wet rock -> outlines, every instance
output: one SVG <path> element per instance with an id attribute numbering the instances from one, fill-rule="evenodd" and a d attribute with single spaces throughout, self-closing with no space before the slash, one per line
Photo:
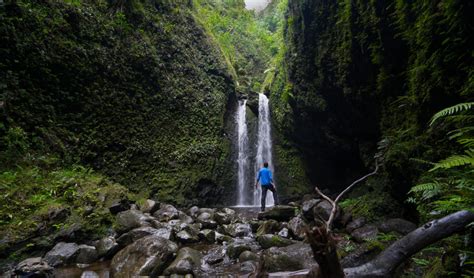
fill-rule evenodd
<path id="1" fill-rule="evenodd" d="M 250 261 L 257 261 L 258 259 L 258 257 L 254 252 L 250 251 L 243 251 L 239 256 L 239 262 Z"/>
<path id="2" fill-rule="evenodd" d="M 226 234 L 232 237 L 244 237 L 249 236 L 253 233 L 249 224 L 239 223 L 233 223 L 235 224 L 225 225 L 222 226 Z"/>
<path id="3" fill-rule="evenodd" d="M 214 218 L 217 223 L 221 225 L 228 224 L 230 224 L 235 218 L 236 214 L 234 210 L 227 208 L 225 208 L 219 211 L 214 214 Z"/>
<path id="4" fill-rule="evenodd" d="M 199 207 L 195 206 L 191 207 L 188 211 L 188 213 L 191 217 L 195 217 L 194 218 L 198 216 L 199 212 Z"/>
<path id="5" fill-rule="evenodd" d="M 313 219 L 313 208 L 317 203 L 321 201 L 320 199 L 309 199 L 311 200 L 304 201 L 301 208 L 302 210 L 303 215 L 308 219 Z"/>
<path id="6" fill-rule="evenodd" d="M 365 218 L 361 217 L 359 217 L 350 222 L 346 227 L 346 231 L 349 233 L 350 233 L 359 228 L 363 227 L 366 223 L 366 222 Z"/>
<path id="7" fill-rule="evenodd" d="M 368 225 L 354 230 L 351 234 L 355 241 L 360 242 L 376 239 L 379 231 L 378 230 L 376 226 L 370 225 Z"/>
<path id="8" fill-rule="evenodd" d="M 354 267 L 362 265 L 368 262 L 374 258 L 379 254 L 381 250 L 379 249 L 373 248 L 369 248 L 369 244 L 365 243 L 366 244 L 359 245 L 351 252 L 345 256 L 341 259 L 341 266 L 344 268 Z"/>
<path id="9" fill-rule="evenodd" d="M 49 265 L 47 261 L 43 260 L 40 256 L 35 258 L 29 258 L 22 261 L 15 267 L 14 273 L 21 277 L 31 277 L 46 278 L 53 277 L 53 268 Z"/>
<path id="10" fill-rule="evenodd" d="M 70 243 L 60 242 L 54 246 L 54 248 L 45 255 L 44 259 L 50 266 L 55 267 L 67 264 L 74 262 L 79 250 L 79 246 L 75 243 Z"/>
<path id="11" fill-rule="evenodd" d="M 174 206 L 167 204 L 161 204 L 160 207 L 160 209 L 153 213 L 153 216 L 157 218 L 160 222 L 167 222 L 174 219 L 178 219 L 179 217 L 179 212 Z"/>
<path id="12" fill-rule="evenodd" d="M 48 210 L 48 220 L 53 221 L 62 221 L 66 219 L 70 214 L 70 210 L 68 208 L 60 207 L 53 207 Z"/>
<path id="13" fill-rule="evenodd" d="M 200 266 L 200 262 L 203 255 L 198 251 L 188 247 L 183 247 L 185 248 L 180 249 L 175 260 L 171 264 L 170 266 L 165 269 L 164 274 L 165 275 L 178 274 L 182 275 L 189 274 L 194 274 L 194 269 Z"/>
<path id="14" fill-rule="evenodd" d="M 280 206 L 275 206 L 271 208 L 264 212 L 260 212 L 258 215 L 258 219 L 273 219 L 279 221 L 287 221 L 291 219 L 291 218 L 295 216 L 295 207 L 279 205 Z"/>
<path id="15" fill-rule="evenodd" d="M 186 229 L 188 230 L 183 230 L 179 232 L 176 234 L 176 238 L 179 242 L 184 243 L 194 243 L 199 241 L 199 238 L 198 233 L 190 229 Z"/>
<path id="16" fill-rule="evenodd" d="M 199 237 L 200 239 L 205 241 L 209 243 L 214 243 L 216 240 L 216 235 L 215 231 L 209 229 L 205 229 L 199 232 Z"/>
<path id="17" fill-rule="evenodd" d="M 103 238 L 97 242 L 96 246 L 97 254 L 98 252 L 98 257 L 103 257 L 107 259 L 111 258 L 120 250 L 120 246 L 119 245 L 116 241 L 114 237 L 110 236 Z"/>
<path id="18" fill-rule="evenodd" d="M 127 200 L 121 200 L 115 202 L 109 207 L 109 211 L 114 215 L 118 214 L 119 213 L 130 209 L 130 202 Z"/>
<path id="19" fill-rule="evenodd" d="M 265 234 L 273 234 L 279 231 L 280 229 L 280 224 L 276 220 L 270 219 L 271 220 L 264 221 L 260 226 L 257 231 L 257 236 Z"/>
<path id="20" fill-rule="evenodd" d="M 221 246 L 217 246 L 217 247 L 210 250 L 208 252 L 203 258 L 204 261 L 209 264 L 212 265 L 222 262 L 224 260 L 225 254 L 226 253 L 223 247 Z"/>
<path id="21" fill-rule="evenodd" d="M 134 276 L 156 276 L 161 275 L 166 266 L 174 259 L 175 255 L 178 250 L 178 246 L 173 242 L 158 236 L 152 235 L 140 239 L 125 248 L 115 255 L 111 263 L 111 273 L 114 278 L 126 278 Z"/>
<path id="22" fill-rule="evenodd" d="M 203 228 L 208 229 L 215 229 L 217 226 L 217 222 L 213 220 L 213 214 L 212 214 L 208 212 L 203 212 L 199 214 L 196 221 L 202 224 Z"/>
<path id="23" fill-rule="evenodd" d="M 299 240 L 303 240 L 306 236 L 305 232 L 308 227 L 307 225 L 301 217 L 294 217 L 289 221 L 288 225 L 292 235 L 294 238 Z"/>
<path id="24" fill-rule="evenodd" d="M 123 234 L 117 239 L 117 243 L 123 247 L 128 245 L 132 243 L 137 240 L 146 236 L 153 235 L 160 236 L 166 239 L 171 239 L 172 237 L 172 230 L 168 228 L 163 228 L 157 229 L 150 227 L 140 227 L 135 229 L 134 229 L 127 233 Z"/>
<path id="25" fill-rule="evenodd" d="M 286 271 L 292 271 L 304 269 L 310 269 L 318 265 L 314 260 L 311 248 L 308 244 L 299 242 L 285 247 L 274 247 L 269 249 L 264 252 L 264 264 L 265 270 L 269 272 Z"/>
<path id="26" fill-rule="evenodd" d="M 254 261 L 245 261 L 240 264 L 240 271 L 245 274 L 256 272 L 257 268 L 257 263 Z"/>
<path id="27" fill-rule="evenodd" d="M 182 212 L 179 212 L 179 220 L 184 223 L 189 224 L 190 224 L 194 223 L 194 219 L 190 216 Z"/>
<path id="28" fill-rule="evenodd" d="M 214 217 L 215 211 L 215 209 L 209 208 L 200 208 L 199 211 L 199 213 L 197 214 L 208 213 L 213 217 Z"/>
<path id="29" fill-rule="evenodd" d="M 129 210 L 118 213 L 116 217 L 117 228 L 117 232 L 122 233 L 123 233 L 142 226 L 151 226 L 151 224 L 147 221 L 151 221 L 150 217 L 144 215 L 141 211 L 137 210 Z"/>
<path id="30" fill-rule="evenodd" d="M 279 231 L 278 235 L 284 238 L 289 238 L 289 232 L 288 228 L 284 228 L 280 231 Z"/>
<path id="31" fill-rule="evenodd" d="M 257 232 L 259 227 L 261 226 L 262 222 L 263 221 L 251 220 L 250 219 L 249 223 L 251 227 L 252 231 L 252 233 L 256 233 Z"/>
<path id="32" fill-rule="evenodd" d="M 66 225 L 59 230 L 54 237 L 55 242 L 59 241 L 66 242 L 73 242 L 78 240 L 84 237 L 84 233 L 82 224 L 80 223 L 75 223 L 71 225 Z"/>
<path id="33" fill-rule="evenodd" d="M 224 242 L 232 242 L 234 239 L 231 237 L 227 235 L 221 233 L 215 232 L 216 243 L 217 242 L 222 244 Z"/>
<path id="34" fill-rule="evenodd" d="M 244 242 L 232 242 L 234 243 L 230 243 L 226 251 L 227 256 L 232 259 L 236 259 L 239 258 L 240 254 L 245 251 L 251 251 L 251 247 Z"/>
<path id="35" fill-rule="evenodd" d="M 147 213 L 153 214 L 155 212 L 160 208 L 160 204 L 157 202 L 153 200 L 147 199 L 144 203 L 140 205 L 140 208 L 142 212 Z"/>
<path id="36" fill-rule="evenodd" d="M 322 200 L 316 204 L 313 208 L 313 215 L 314 219 L 321 219 L 325 221 L 329 219 L 330 214 L 332 210 L 332 205 L 326 200 Z M 339 207 L 335 216 L 334 221 L 338 221 L 340 219 L 341 215 L 341 210 Z"/>
<path id="37" fill-rule="evenodd" d="M 267 234 L 263 235 L 257 236 L 257 241 L 263 249 L 267 249 L 273 247 L 282 247 L 290 245 L 295 243 L 295 242 L 289 239 L 284 238 L 277 235 L 270 234 Z"/>
<path id="38" fill-rule="evenodd" d="M 405 235 L 411 232 L 417 228 L 416 224 L 413 223 L 404 219 L 399 218 L 395 218 L 393 219 L 389 219 L 383 222 L 378 226 L 379 230 L 383 232 L 384 233 L 396 232 L 402 235 Z"/>
<path id="39" fill-rule="evenodd" d="M 90 264 L 98 260 L 99 257 L 96 248 L 93 246 L 84 245 L 80 245 L 78 246 L 79 250 L 78 253 L 76 257 L 75 262 L 81 264 Z"/>

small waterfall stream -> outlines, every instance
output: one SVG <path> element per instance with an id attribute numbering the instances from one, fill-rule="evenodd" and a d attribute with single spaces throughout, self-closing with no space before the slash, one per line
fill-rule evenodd
<path id="1" fill-rule="evenodd" d="M 267 97 L 263 94 L 259 94 L 259 105 L 258 128 L 256 138 L 249 139 L 246 112 L 246 106 L 247 100 L 240 100 L 235 119 L 237 126 L 237 148 L 238 152 L 237 163 L 238 168 L 237 179 L 237 206 L 260 206 L 261 190 L 254 190 L 255 179 L 259 169 L 262 167 L 264 162 L 268 162 L 270 170 L 273 171 L 271 131 L 270 118 L 269 101 Z M 269 191 L 267 194 L 267 199 L 266 203 L 267 207 L 274 205 L 272 193 Z M 255 141 L 256 150 L 256 154 L 252 154 L 250 146 Z M 255 159 L 251 158 L 255 155 Z M 251 191 L 253 189 L 253 195 Z"/>
<path id="2" fill-rule="evenodd" d="M 271 124 L 270 120 L 269 99 L 263 94 L 259 94 L 259 114 L 258 123 L 257 146 L 257 152 L 255 162 L 255 177 L 258 172 L 258 170 L 262 167 L 264 162 L 268 162 L 270 170 L 274 173 L 274 170 L 272 158 Z M 254 191 L 253 205 L 260 206 L 261 190 Z M 269 206 L 273 206 L 274 204 L 272 193 L 269 191 L 267 194 L 266 203 L 267 207 Z"/>

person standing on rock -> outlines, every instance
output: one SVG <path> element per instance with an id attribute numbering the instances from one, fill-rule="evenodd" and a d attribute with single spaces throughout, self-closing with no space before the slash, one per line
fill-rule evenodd
<path id="1" fill-rule="evenodd" d="M 276 205 L 278 205 L 278 200 L 277 193 L 275 187 L 273 183 L 272 173 L 268 167 L 268 162 L 264 162 L 263 166 L 264 167 L 259 170 L 255 187 L 258 191 L 258 183 L 260 182 L 262 190 L 261 199 L 261 212 L 265 211 L 266 199 L 267 192 L 268 190 L 272 191 L 273 195 L 274 203 Z"/>

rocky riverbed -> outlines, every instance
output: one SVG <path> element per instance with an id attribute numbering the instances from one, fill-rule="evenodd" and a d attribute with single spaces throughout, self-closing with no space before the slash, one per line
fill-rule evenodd
<path id="1" fill-rule="evenodd" d="M 169 204 L 148 200 L 140 207 L 119 202 L 110 208 L 110 212 L 116 215 L 116 222 L 110 235 L 97 241 L 89 242 L 59 242 L 42 257 L 29 258 L 20 262 L 3 276 L 9 277 L 131 277 L 135 275 L 155 277 L 161 276 L 182 277 L 250 277 L 260 271 L 264 271 L 269 277 L 306 277 L 310 271 L 319 267 L 313 258 L 309 244 L 305 242 L 305 230 L 317 221 L 328 217 L 331 208 L 327 202 L 307 195 L 304 200 L 287 205 L 273 207 L 264 212 L 258 212 L 258 208 L 205 208 L 193 207 L 181 210 Z M 356 266 L 365 262 L 373 257 L 392 241 L 416 228 L 415 224 L 402 219 L 391 219 L 377 223 L 366 223 L 365 219 L 360 218 L 352 219 L 350 212 L 339 211 L 336 221 L 339 252 L 344 267 Z"/>

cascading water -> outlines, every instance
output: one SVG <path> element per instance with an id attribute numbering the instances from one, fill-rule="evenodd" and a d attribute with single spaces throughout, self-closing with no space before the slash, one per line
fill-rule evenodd
<path id="1" fill-rule="evenodd" d="M 268 162 L 270 170 L 273 172 L 272 152 L 271 129 L 270 120 L 269 99 L 263 94 L 259 94 L 259 111 L 258 124 L 257 147 L 257 151 L 255 169 L 256 174 L 260 168 L 263 167 L 263 162 Z M 253 206 L 260 206 L 261 190 L 255 190 L 253 198 Z M 270 191 L 267 193 L 266 204 L 268 206 L 273 206 L 274 204 L 272 193 Z"/>
<path id="2" fill-rule="evenodd" d="M 240 206 L 249 205 L 246 201 L 245 195 L 246 191 L 245 191 L 247 183 L 247 173 L 249 160 L 248 153 L 248 132 L 246 118 L 246 104 L 247 100 L 242 100 L 239 104 L 236 119 L 238 131 L 238 157 L 237 161 L 238 165 L 238 180 L 237 205 Z"/>

